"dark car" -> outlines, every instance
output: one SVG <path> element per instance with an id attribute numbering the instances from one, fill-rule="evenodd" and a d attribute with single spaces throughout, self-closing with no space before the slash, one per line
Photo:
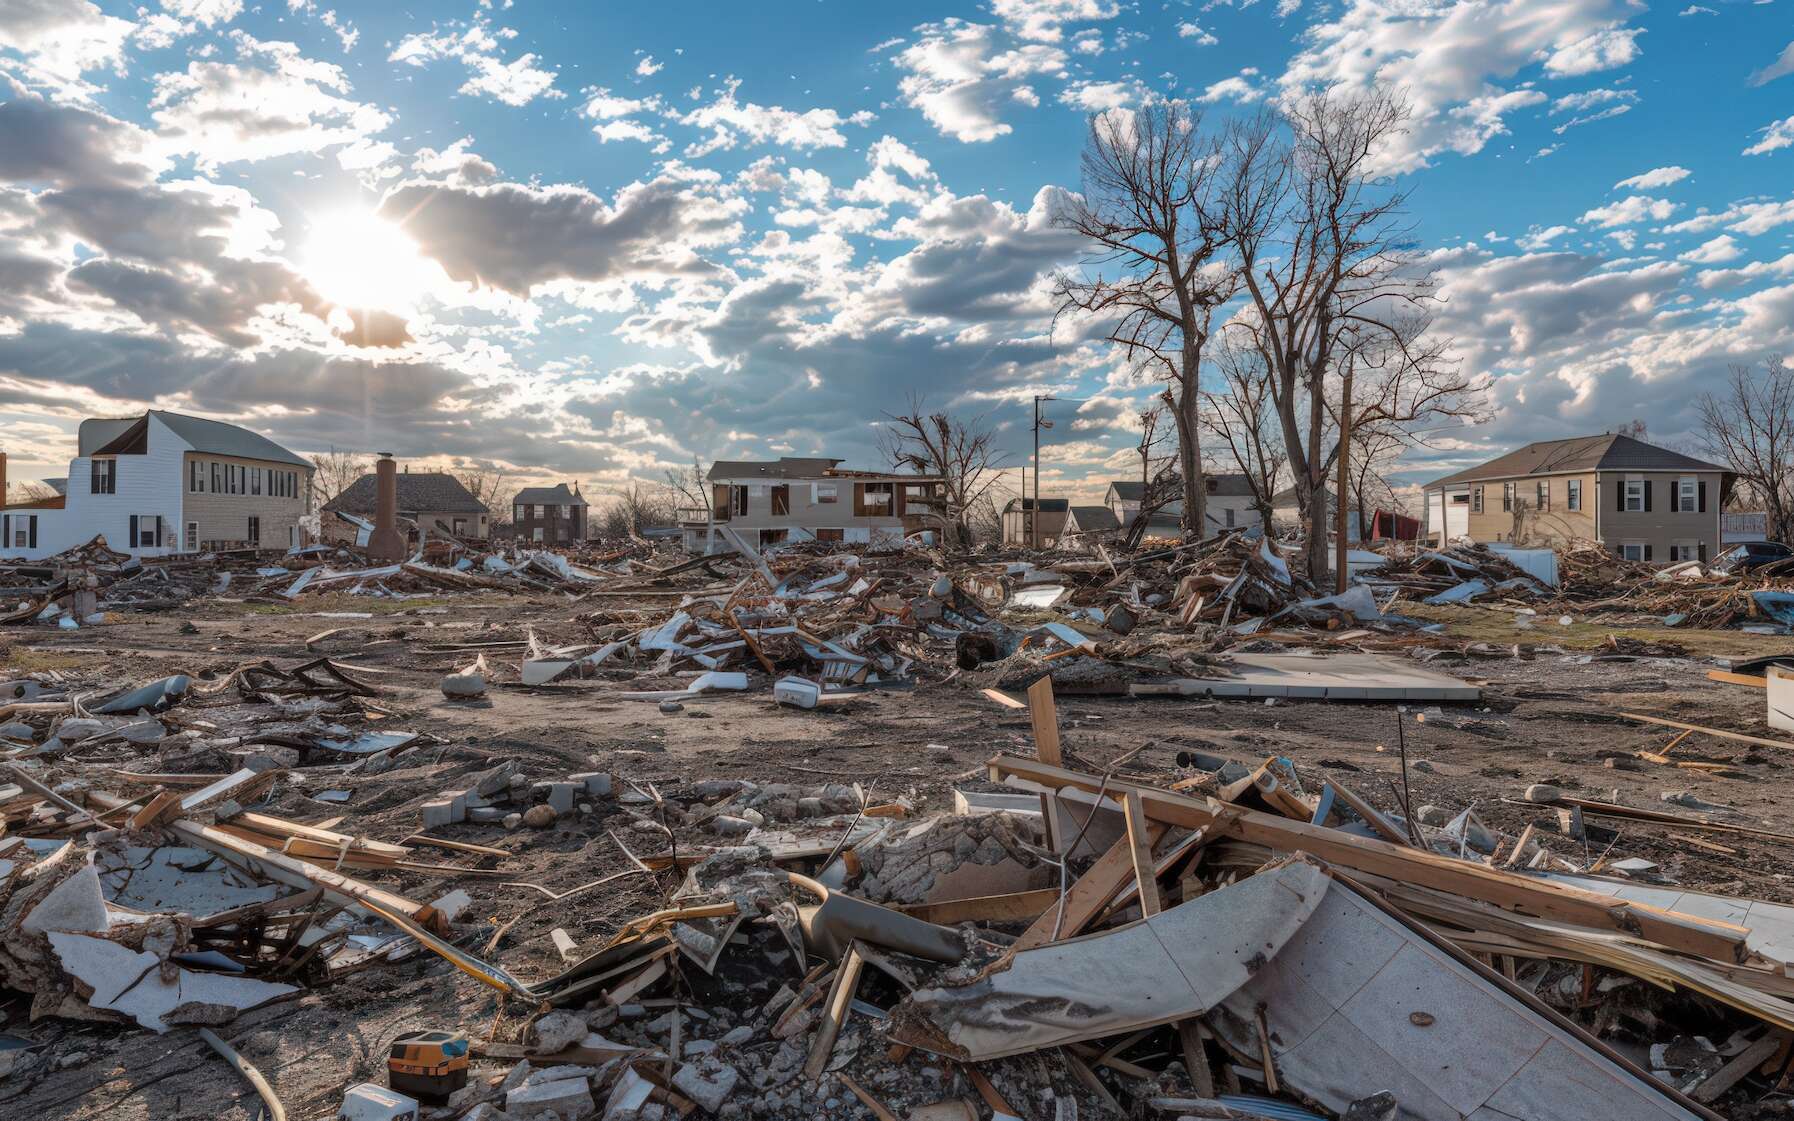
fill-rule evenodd
<path id="1" fill-rule="evenodd" d="M 1716 558 L 1711 567 L 1720 572 L 1744 573 L 1794 556 L 1794 549 L 1780 542 L 1763 541 L 1742 543 L 1722 553 Z"/>

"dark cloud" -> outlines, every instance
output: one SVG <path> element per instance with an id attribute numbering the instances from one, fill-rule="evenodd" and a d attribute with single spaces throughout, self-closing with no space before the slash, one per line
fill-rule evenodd
<path id="1" fill-rule="evenodd" d="M 398 223 L 456 280 L 495 287 L 526 297 L 536 286 L 553 281 L 647 281 L 716 274 L 719 267 L 699 256 L 699 250 L 734 240 L 741 205 L 712 193 L 703 186 L 667 177 L 623 189 L 611 205 L 583 188 L 569 185 L 538 187 L 514 183 L 474 186 L 413 182 L 397 186 L 381 204 L 381 214 Z"/>
<path id="2" fill-rule="evenodd" d="M 148 135 L 143 130 L 111 117 L 76 106 L 56 104 L 11 85 L 10 101 L 0 102 L 0 180 L 29 184 L 73 185 L 139 183 L 149 180 L 153 173 L 143 152 Z M 7 93 L 8 81 L 0 74 L 0 93 Z"/>

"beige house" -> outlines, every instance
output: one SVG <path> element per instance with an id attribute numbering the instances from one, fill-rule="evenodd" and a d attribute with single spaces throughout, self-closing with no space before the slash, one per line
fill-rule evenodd
<path id="1" fill-rule="evenodd" d="M 1053 548 L 1065 532 L 1070 513 L 1069 499 L 1057 498 L 1036 499 L 1029 497 L 1012 497 L 1000 512 L 1004 546 Z M 1038 506 L 1038 528 L 1034 523 Z"/>
<path id="2" fill-rule="evenodd" d="M 1721 512 L 1735 479 L 1727 468 L 1617 434 L 1533 443 L 1489 462 L 1425 484 L 1427 534 L 1436 541 L 1466 538 L 1479 542 L 1554 545 L 1578 539 L 1597 541 L 1626 559 L 1663 563 L 1714 558 L 1721 549 Z"/>
<path id="3" fill-rule="evenodd" d="M 939 478 L 909 474 L 840 469 L 841 459 L 814 457 L 783 457 L 775 461 L 716 461 L 706 476 L 712 491 L 711 506 L 679 510 L 684 546 L 692 552 L 719 551 L 729 548 L 711 529 L 728 525 L 750 545 L 765 547 L 806 540 L 890 545 L 899 542 L 911 531 L 943 528 Z"/>

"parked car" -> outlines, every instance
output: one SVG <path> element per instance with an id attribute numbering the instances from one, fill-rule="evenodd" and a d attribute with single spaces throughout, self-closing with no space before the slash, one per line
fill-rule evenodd
<path id="1" fill-rule="evenodd" d="M 1765 541 L 1741 543 L 1720 554 L 1710 566 L 1716 571 L 1742 574 L 1767 565 L 1794 557 L 1794 549 L 1780 542 Z"/>

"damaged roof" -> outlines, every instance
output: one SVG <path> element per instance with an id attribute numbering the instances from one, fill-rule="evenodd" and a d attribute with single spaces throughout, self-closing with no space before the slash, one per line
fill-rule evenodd
<path id="1" fill-rule="evenodd" d="M 210 454 L 285 463 L 310 471 L 314 466 L 311 461 L 290 451 L 266 437 L 235 424 L 160 410 L 148 410 L 142 415 L 123 418 L 88 418 L 78 426 L 78 456 L 92 456 L 153 416 L 198 452 Z"/>
<path id="2" fill-rule="evenodd" d="M 799 479 L 818 478 L 827 475 L 843 461 L 839 458 L 817 457 L 782 457 L 775 461 L 715 461 L 706 476 L 710 480 L 753 478 L 784 479 Z"/>
<path id="3" fill-rule="evenodd" d="M 584 506 L 588 504 L 576 491 L 570 491 L 564 482 L 553 487 L 534 487 L 521 489 L 513 499 L 513 504 L 548 505 L 569 505 Z"/>
<path id="4" fill-rule="evenodd" d="M 1500 479 L 1596 470 L 1686 470 L 1728 472 L 1728 468 L 1622 435 L 1605 434 L 1593 436 L 1530 443 L 1519 449 L 1481 464 L 1423 484 L 1430 488 L 1485 479 Z"/>
<path id="5" fill-rule="evenodd" d="M 398 508 L 402 511 L 419 511 L 481 514 L 489 512 L 454 475 L 436 472 L 401 472 L 396 475 Z M 364 475 L 321 508 L 326 512 L 344 511 L 353 513 L 372 514 L 375 508 L 377 484 L 376 475 L 369 473 Z"/>

